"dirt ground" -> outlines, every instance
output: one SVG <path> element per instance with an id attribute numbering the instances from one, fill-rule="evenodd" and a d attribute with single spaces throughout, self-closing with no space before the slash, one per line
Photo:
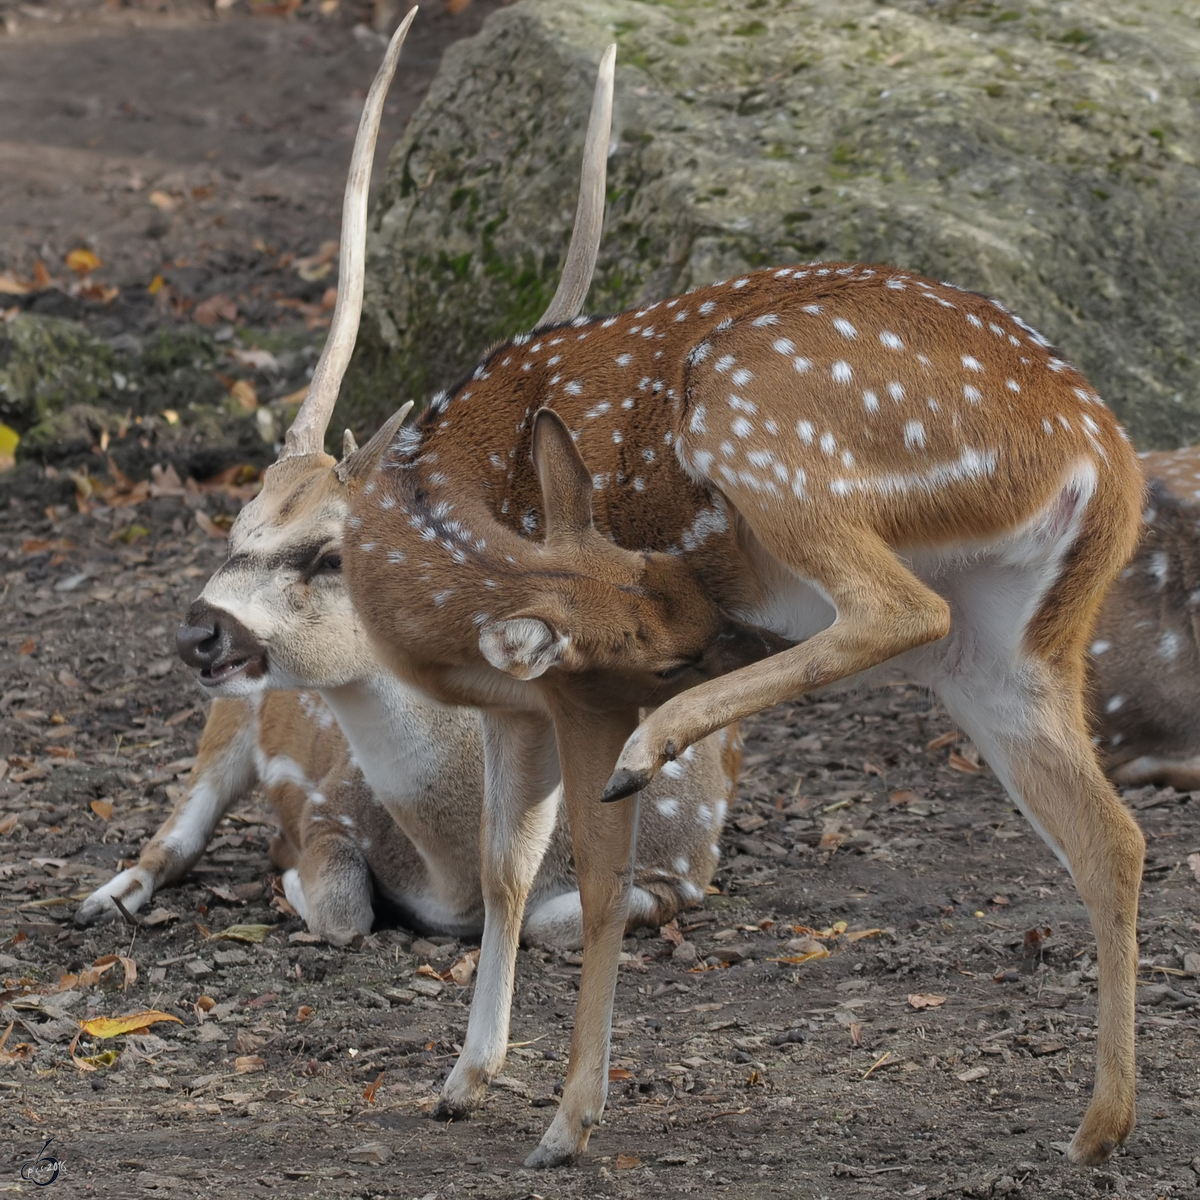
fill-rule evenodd
<path id="1" fill-rule="evenodd" d="M 13 1027 L 0 1053 L 0 1192 L 34 1192 L 18 1175 L 50 1136 L 63 1168 L 45 1195 L 110 1197 L 235 1195 L 538 1198 L 716 1193 L 736 1197 L 1163 1197 L 1195 1194 L 1200 1186 L 1200 981 L 1200 884 L 1187 857 L 1200 851 L 1200 810 L 1191 795 L 1144 788 L 1128 795 L 1149 840 L 1140 929 L 1139 1129 L 1105 1170 L 1069 1167 L 1062 1153 L 1089 1096 L 1095 1045 L 1094 939 L 1070 880 L 926 694 L 901 682 L 871 695 L 781 706 L 748 724 L 746 770 L 725 837 L 716 893 L 672 930 L 631 937 L 618 987 L 610 1106 L 581 1165 L 547 1174 L 520 1166 L 550 1120 L 564 1069 L 579 973 L 578 956 L 521 951 L 509 1063 L 477 1119 L 444 1127 L 425 1116 L 464 1035 L 471 990 L 436 978 L 469 947 L 385 927 L 349 951 L 311 943 L 281 900 L 265 856 L 271 820 L 252 800 L 225 821 L 196 872 L 158 897 L 139 925 L 76 930 L 69 921 L 76 902 L 131 859 L 183 790 L 206 708 L 172 651 L 174 626 L 224 552 L 214 519 L 237 506 L 233 487 L 73 512 L 70 481 L 29 466 L 0 483 L 0 1031 Z M 172 9 L 0 6 L 0 265 L 26 276 L 86 240 L 122 293 L 106 306 L 41 292 L 108 338 L 187 315 L 153 303 L 145 286 L 169 262 L 181 295 L 270 296 L 285 273 L 302 298 L 307 282 L 277 266 L 282 253 L 311 254 L 333 236 L 357 94 L 373 62 L 369 12 L 345 7 L 323 18 Z M 427 85 L 442 47 L 493 8 L 480 0 L 457 19 L 427 9 L 388 122 L 393 137 Z M 79 1020 L 149 1009 L 179 1018 L 109 1041 L 75 1038 Z M 212 937 L 234 925 L 270 925 L 261 943 Z"/>
<path id="2" fill-rule="evenodd" d="M 1200 1168 L 1200 1051 L 1196 983 L 1183 969 L 1200 945 L 1200 895 L 1186 858 L 1200 848 L 1200 821 L 1191 795 L 1144 789 L 1128 796 L 1150 840 L 1141 920 L 1140 1125 L 1129 1145 L 1101 1172 L 1071 1169 L 1061 1154 L 1090 1092 L 1095 1026 L 1094 941 L 1071 883 L 925 694 L 900 682 L 868 697 L 786 705 L 750 723 L 741 793 L 725 836 L 717 894 L 679 923 L 700 961 L 693 967 L 654 929 L 630 939 L 618 989 L 611 1105 L 584 1164 L 546 1176 L 520 1166 L 547 1123 L 564 1070 L 579 970 L 577 957 L 521 951 L 510 1062 L 478 1119 L 444 1128 L 424 1116 L 463 1036 L 471 990 L 434 979 L 468 947 L 383 928 L 356 950 L 338 951 L 297 938 L 303 924 L 283 911 L 266 859 L 270 817 L 250 802 L 224 822 L 201 865 L 183 885 L 164 891 L 141 926 L 74 930 L 68 920 L 77 900 L 132 858 L 182 790 L 204 717 L 204 703 L 171 651 L 173 625 L 221 557 L 223 543 L 200 532 L 186 500 L 170 497 L 49 521 L 46 486 L 10 496 L 0 546 L 5 556 L 0 632 L 0 771 L 0 1030 L 14 1022 L 0 1074 L 0 1188 L 18 1189 L 17 1172 L 51 1134 L 64 1165 L 57 1195 L 235 1195 L 263 1185 L 293 1196 L 540 1197 L 718 1192 L 734 1196 L 1168 1196 L 1194 1193 Z M 150 1009 L 180 1018 L 113 1042 L 81 1040 L 79 1058 L 119 1048 L 116 1065 L 81 1070 L 68 1053 L 79 1019 Z M 237 923 L 272 926 L 261 945 L 208 937 Z M 133 959 L 138 979 L 123 989 L 124 964 L 72 981 L 113 954 Z M 910 997 L 932 995 L 946 1002 L 918 1010 Z"/>

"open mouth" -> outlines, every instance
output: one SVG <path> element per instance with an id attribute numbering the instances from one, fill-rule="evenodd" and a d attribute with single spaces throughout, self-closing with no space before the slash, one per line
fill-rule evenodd
<path id="1" fill-rule="evenodd" d="M 228 660 L 224 662 L 200 669 L 197 674 L 200 681 L 205 687 L 216 687 L 244 674 L 252 678 L 258 678 L 265 673 L 266 665 L 264 657 L 245 657 Z"/>

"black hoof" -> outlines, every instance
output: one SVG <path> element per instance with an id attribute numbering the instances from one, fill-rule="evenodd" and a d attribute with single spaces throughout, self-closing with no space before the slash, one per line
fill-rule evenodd
<path id="1" fill-rule="evenodd" d="M 600 798 L 603 803 L 613 802 L 632 795 L 646 787 L 650 781 L 650 773 L 643 771 L 636 772 L 622 768 L 613 773 Z"/>

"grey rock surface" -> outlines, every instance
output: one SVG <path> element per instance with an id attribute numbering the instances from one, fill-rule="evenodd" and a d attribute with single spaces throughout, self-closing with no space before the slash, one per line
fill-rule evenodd
<path id="1" fill-rule="evenodd" d="M 610 40 L 619 44 L 607 229 L 588 309 L 601 312 L 664 296 L 753 267 L 819 258 L 886 262 L 989 293 L 1039 328 L 1087 373 L 1145 447 L 1200 440 L 1200 368 L 1194 334 L 1200 320 L 1200 9 L 1170 1 L 963 0 L 809 0 L 804 4 L 757 0 L 524 0 L 491 16 L 479 37 L 452 46 L 421 109 L 391 155 L 370 241 L 367 308 L 359 350 L 333 427 L 370 431 L 405 398 L 421 400 L 467 371 L 490 342 L 530 326 L 553 292 L 572 220 L 584 127 L 599 53 Z"/>

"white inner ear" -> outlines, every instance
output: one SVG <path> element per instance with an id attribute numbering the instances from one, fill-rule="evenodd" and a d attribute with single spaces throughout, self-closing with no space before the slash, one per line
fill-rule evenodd
<path id="1" fill-rule="evenodd" d="M 537 678 L 562 661 L 569 638 L 565 635 L 558 635 L 546 622 L 533 618 L 516 618 L 491 624 L 482 629 L 479 639 L 480 649 L 487 661 L 496 668 L 518 679 L 527 680 Z"/>

